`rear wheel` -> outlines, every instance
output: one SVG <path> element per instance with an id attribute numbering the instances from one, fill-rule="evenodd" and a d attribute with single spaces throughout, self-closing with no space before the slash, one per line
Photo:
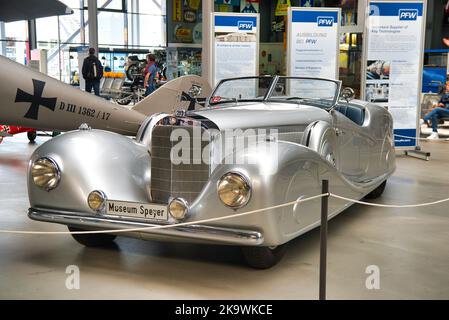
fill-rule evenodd
<path id="1" fill-rule="evenodd" d="M 246 261 L 248 264 L 250 266 L 257 269 L 267 269 L 277 264 L 281 260 L 285 253 L 287 248 L 287 243 L 279 246 L 273 247 L 252 247 L 250 246 L 246 247 L 242 247 L 242 251 Z"/>
<path id="2" fill-rule="evenodd" d="M 72 234 L 72 237 L 79 243 L 85 246 L 90 247 L 106 246 L 111 244 L 117 236 L 109 234 L 103 233 L 102 233 L 100 234 Z M 69 231 L 73 232 L 82 231 L 87 231 L 85 230 L 69 226 L 68 227 Z"/>
<path id="3" fill-rule="evenodd" d="M 140 76 L 141 74 L 141 70 L 140 72 L 138 64 L 134 64 L 130 66 L 129 67 L 127 71 L 126 70 L 126 75 L 129 80 L 134 81 L 136 77 Z"/>
<path id="4" fill-rule="evenodd" d="M 386 179 L 385 181 L 370 193 L 364 197 L 366 198 L 364 199 L 375 199 L 381 196 L 383 193 L 385 189 L 386 185 Z"/>

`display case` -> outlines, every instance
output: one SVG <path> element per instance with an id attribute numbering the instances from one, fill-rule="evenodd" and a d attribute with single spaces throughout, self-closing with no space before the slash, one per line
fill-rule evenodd
<path id="1" fill-rule="evenodd" d="M 201 76 L 202 72 L 201 67 L 201 61 L 202 49 L 194 47 L 168 47 L 167 50 L 167 79 L 170 80 L 181 76 L 188 75 L 197 75 Z"/>
<path id="2" fill-rule="evenodd" d="M 355 92 L 356 98 L 360 98 L 361 74 L 361 66 L 363 54 L 362 46 L 363 42 L 361 33 L 342 33 L 340 36 L 340 43 L 339 48 L 340 52 L 339 73 L 339 77 L 344 87 L 348 87 L 352 88 Z"/>

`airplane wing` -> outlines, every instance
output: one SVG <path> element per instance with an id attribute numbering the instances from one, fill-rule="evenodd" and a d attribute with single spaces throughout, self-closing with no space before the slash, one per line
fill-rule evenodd
<path id="1" fill-rule="evenodd" d="M 175 79 L 165 84 L 131 109 L 117 105 L 97 96 L 87 93 L 46 75 L 12 61 L 0 55 L 0 76 L 3 80 L 0 85 L 0 123 L 46 130 L 67 131 L 77 129 L 82 123 L 86 123 L 93 128 L 107 130 L 126 135 L 135 135 L 144 119 L 149 115 L 159 112 L 170 112 L 177 109 L 182 103 L 182 98 L 193 92 L 198 93 L 198 87 L 204 87 L 203 94 L 209 94 L 211 88 L 198 76 L 188 76 Z"/>
<path id="2" fill-rule="evenodd" d="M 177 78 L 168 82 L 156 90 L 147 97 L 133 107 L 132 109 L 148 116 L 152 114 L 162 112 L 171 113 L 179 109 L 194 109 L 200 107 L 195 99 L 203 100 L 211 94 L 212 90 L 207 81 L 202 77 L 195 75 L 190 75 Z"/>

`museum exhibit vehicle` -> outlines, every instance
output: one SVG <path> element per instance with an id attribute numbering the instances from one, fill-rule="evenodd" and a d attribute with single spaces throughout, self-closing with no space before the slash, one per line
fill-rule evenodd
<path id="1" fill-rule="evenodd" d="M 380 196 L 390 175 L 395 171 L 395 159 L 392 117 L 387 110 L 372 103 L 350 99 L 350 89 L 341 90 L 341 81 L 294 77 L 247 77 L 222 80 L 214 90 L 204 108 L 188 111 L 181 109 L 173 113 L 160 112 L 148 115 L 133 139 L 110 131 L 96 129 L 87 121 L 77 130 L 68 132 L 39 146 L 31 156 L 28 169 L 29 215 L 31 219 L 67 225 L 70 230 L 110 230 L 149 227 L 157 225 L 174 225 L 170 228 L 117 233 L 135 238 L 186 241 L 240 246 L 249 265 L 258 268 L 269 268 L 279 261 L 289 241 L 318 226 L 320 215 L 320 199 L 230 219 L 176 227 L 177 223 L 223 217 L 249 211 L 262 209 L 321 194 L 321 180 L 329 180 L 331 192 L 353 199 Z M 116 234 L 72 234 L 76 240 L 87 246 L 107 244 L 115 239 Z M 335 216 L 353 203 L 332 197 L 329 201 L 329 219 Z M 243 132 L 243 145 L 226 148 L 230 133 Z M 184 139 L 181 150 L 175 137 Z M 181 154 L 182 162 L 174 158 Z"/>

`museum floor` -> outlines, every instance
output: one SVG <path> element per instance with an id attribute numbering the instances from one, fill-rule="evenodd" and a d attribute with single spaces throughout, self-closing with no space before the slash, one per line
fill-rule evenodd
<path id="1" fill-rule="evenodd" d="M 92 249 L 81 246 L 68 235 L 18 235 L 0 234 L 0 298 L 5 299 L 185 299 L 317 299 L 318 293 L 319 230 L 315 229 L 292 242 L 286 255 L 280 264 L 268 270 L 253 270 L 246 266 L 238 248 L 183 244 L 149 242 L 119 237 L 114 248 Z M 405 209 L 386 209 L 354 205 L 329 223 L 328 271 L 328 299 L 449 299 L 449 202 L 432 207 Z M 385 193 L 378 203 L 408 204 L 432 201 L 449 197 L 449 142 L 423 142 L 423 149 L 432 153 L 430 162 L 398 155 L 397 171 L 389 181 Z M 37 144 L 28 144 L 25 134 L 6 139 L 0 146 L 0 229 L 64 231 L 64 226 L 30 221 L 26 214 L 28 207 L 25 166 L 32 150 L 48 138 L 38 137 Z M 80 290 L 66 290 L 66 268 L 69 264 L 80 267 Z M 364 284 L 368 275 L 364 272 L 370 264 L 380 268 L 380 290 L 368 290 Z"/>

